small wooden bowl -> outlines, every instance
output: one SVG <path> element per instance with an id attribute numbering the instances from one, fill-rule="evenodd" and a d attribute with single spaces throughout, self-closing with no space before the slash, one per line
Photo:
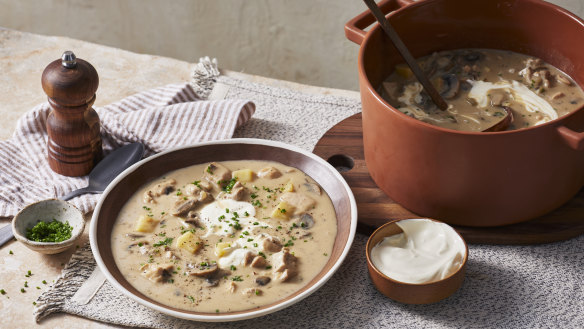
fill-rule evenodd
<path id="1" fill-rule="evenodd" d="M 62 252 L 71 247 L 84 231 L 85 221 L 83 214 L 77 208 L 65 201 L 54 199 L 48 199 L 31 204 L 22 209 L 13 219 L 12 224 L 12 228 L 15 238 L 32 250 L 45 254 L 54 254 Z M 71 238 L 61 242 L 38 242 L 27 239 L 26 235 L 26 231 L 34 226 L 38 221 L 49 221 L 53 219 L 62 222 L 68 222 L 72 227 Z"/>
<path id="2" fill-rule="evenodd" d="M 397 234 L 402 233 L 402 229 L 395 224 L 401 220 L 395 220 L 387 223 L 378 228 L 369 238 L 366 247 L 366 255 L 370 277 L 377 289 L 386 296 L 396 301 L 407 304 L 428 304 L 437 302 L 448 297 L 458 290 L 462 284 L 464 280 L 466 265 L 468 257 L 468 246 L 460 234 L 458 235 L 464 244 L 466 252 L 461 266 L 456 272 L 441 280 L 428 283 L 417 284 L 400 282 L 385 275 L 375 267 L 371 259 L 371 249 L 380 242 L 383 238 Z"/>

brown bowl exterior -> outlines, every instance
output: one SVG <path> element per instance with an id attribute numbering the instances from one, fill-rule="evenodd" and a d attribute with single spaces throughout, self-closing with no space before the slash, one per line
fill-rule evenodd
<path id="1" fill-rule="evenodd" d="M 354 32 L 349 21 L 346 28 L 348 37 L 361 45 L 359 56 L 359 79 L 363 109 L 363 123 L 365 159 L 373 180 L 389 197 L 417 214 L 439 219 L 450 224 L 473 226 L 499 226 L 528 220 L 544 214 L 566 203 L 584 184 L 584 154 L 583 150 L 584 111 L 580 110 L 543 125 L 522 130 L 494 133 L 457 132 L 429 125 L 405 115 L 392 107 L 379 96 L 375 89 L 402 59 L 377 24 L 367 35 Z M 386 9 L 399 9 L 388 16 L 393 25 L 415 57 L 427 55 L 435 51 L 462 48 L 489 48 L 510 50 L 539 57 L 570 75 L 581 86 L 584 81 L 584 23 L 577 17 L 558 7 L 539 0 L 427 0 L 399 8 L 405 1 L 385 1 Z"/>
<path id="2" fill-rule="evenodd" d="M 462 237 L 459 235 L 465 245 L 466 253 L 461 268 L 450 276 L 442 280 L 424 284 L 416 284 L 406 283 L 394 280 L 381 273 L 372 263 L 370 255 L 372 248 L 380 242 L 383 238 L 404 232 L 395 224 L 400 220 L 395 220 L 387 223 L 378 228 L 370 237 L 366 245 L 366 255 L 369 274 L 372 281 L 377 289 L 386 296 L 396 301 L 407 304 L 428 304 L 437 302 L 450 296 L 456 292 L 461 286 L 464 280 L 468 255 L 468 246 Z"/>
<path id="3" fill-rule="evenodd" d="M 191 320 L 212 321 L 232 321 L 262 315 L 264 310 L 268 309 L 272 312 L 284 307 L 291 300 L 297 297 L 307 297 L 306 291 L 316 285 L 322 285 L 338 267 L 350 248 L 356 229 L 357 217 L 356 204 L 349 188 L 332 166 L 326 166 L 320 162 L 298 151 L 284 148 L 285 144 L 251 139 L 234 139 L 224 141 L 205 143 L 175 150 L 142 161 L 121 174 L 108 188 L 94 211 L 90 233 L 92 249 L 98 264 L 110 282 L 128 296 L 139 302 L 171 315 Z M 130 197 L 143 185 L 171 171 L 197 164 L 215 161 L 228 161 L 231 160 L 258 160 L 275 161 L 300 169 L 314 179 L 331 198 L 337 217 L 337 232 L 330 258 L 318 275 L 297 292 L 275 303 L 248 310 L 217 314 L 191 311 L 170 307 L 148 297 L 132 286 L 124 277 L 116 265 L 111 248 L 111 231 L 120 211 Z M 258 315 L 246 316 L 251 312 Z"/>

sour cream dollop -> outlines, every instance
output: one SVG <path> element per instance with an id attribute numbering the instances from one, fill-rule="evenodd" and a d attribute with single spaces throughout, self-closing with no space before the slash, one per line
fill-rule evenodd
<path id="1" fill-rule="evenodd" d="M 374 266 L 385 275 L 400 282 L 417 284 L 438 281 L 454 273 L 461 267 L 466 255 L 466 248 L 460 236 L 448 225 L 427 219 L 408 219 L 395 223 L 404 231 L 402 233 L 386 237 L 371 249 L 371 259 Z"/>

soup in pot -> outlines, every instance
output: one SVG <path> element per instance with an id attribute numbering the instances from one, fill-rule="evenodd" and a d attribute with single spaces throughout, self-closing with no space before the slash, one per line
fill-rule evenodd
<path id="1" fill-rule="evenodd" d="M 520 129 L 537 125 L 550 121 L 581 108 L 584 104 L 584 91 L 568 76 L 556 68 L 540 59 L 514 52 L 488 49 L 462 49 L 435 53 L 417 60 L 423 70 L 448 104 L 448 110 L 441 111 L 431 100 L 406 64 L 397 65 L 394 71 L 380 86 L 380 94 L 391 105 L 407 115 L 427 123 L 445 128 L 464 131 L 494 131 Z"/>
<path id="2" fill-rule="evenodd" d="M 122 208 L 112 231 L 111 240 L 114 259 L 123 276 L 138 290 L 152 299 L 166 305 L 192 311 L 219 313 L 251 309 L 275 302 L 298 291 L 315 277 L 329 260 L 337 230 L 335 210 L 329 197 L 313 179 L 300 170 L 275 162 L 247 160 L 200 164 L 171 172 L 139 189 Z"/>

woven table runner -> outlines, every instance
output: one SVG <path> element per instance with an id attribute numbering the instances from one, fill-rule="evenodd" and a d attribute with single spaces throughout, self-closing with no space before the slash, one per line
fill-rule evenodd
<path id="1" fill-rule="evenodd" d="M 289 308 L 255 319 L 230 323 L 205 323 L 182 320 L 153 311 L 127 298 L 113 288 L 96 269 L 89 245 L 79 249 L 53 285 L 38 298 L 34 316 L 39 321 L 53 312 L 63 312 L 118 325 L 153 328 L 408 328 L 584 328 L 584 291 L 581 284 L 584 271 L 583 236 L 564 242 L 535 246 L 498 246 L 470 245 L 466 279 L 461 289 L 448 299 L 429 305 L 404 305 L 386 298 L 375 289 L 368 276 L 364 249 L 367 237 L 358 233 L 349 254 L 336 274 L 317 292 Z M 206 61 L 202 69 L 195 73 L 194 90 L 201 95 L 226 99 L 250 99 L 256 106 L 256 111 L 249 121 L 235 130 L 234 137 L 250 137 L 271 139 L 294 144 L 310 151 L 326 131 L 341 120 L 361 110 L 359 100 L 326 95 L 310 95 L 286 89 L 267 86 L 218 75 L 212 61 Z"/>

